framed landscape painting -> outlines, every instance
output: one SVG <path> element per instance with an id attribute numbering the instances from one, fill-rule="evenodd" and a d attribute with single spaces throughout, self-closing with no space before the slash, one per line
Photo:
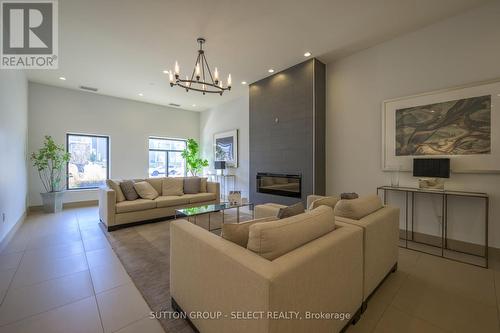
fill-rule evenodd
<path id="1" fill-rule="evenodd" d="M 413 158 L 424 157 L 444 157 L 451 158 L 452 172 L 491 173 L 500 172 L 500 121 L 498 111 L 500 103 L 500 81 L 492 81 L 391 100 L 383 102 L 383 113 L 382 164 L 383 170 L 411 170 Z"/>
<path id="2" fill-rule="evenodd" d="M 238 166 L 238 130 L 235 129 L 230 131 L 219 133 L 214 134 L 214 161 L 226 161 L 226 167 L 237 168 Z"/>

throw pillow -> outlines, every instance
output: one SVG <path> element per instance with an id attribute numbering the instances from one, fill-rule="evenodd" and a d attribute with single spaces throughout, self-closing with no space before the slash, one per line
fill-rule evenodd
<path id="1" fill-rule="evenodd" d="M 126 200 L 126 199 L 122 191 L 120 186 L 120 182 L 116 180 L 107 179 L 106 182 L 107 186 L 111 189 L 115 191 L 116 195 L 116 202 L 121 202 Z"/>
<path id="2" fill-rule="evenodd" d="M 152 200 L 156 199 L 159 195 L 158 193 L 151 184 L 145 181 L 140 182 L 134 183 L 134 187 L 137 193 L 141 198 L 146 199 Z"/>
<path id="3" fill-rule="evenodd" d="M 167 177 L 163 179 L 162 184 L 162 195 L 165 196 L 180 196 L 184 194 L 183 190 L 183 186 L 184 180 L 182 177 Z"/>
<path id="4" fill-rule="evenodd" d="M 183 192 L 186 194 L 195 194 L 199 193 L 201 185 L 201 179 L 198 177 L 188 177 L 184 178 L 183 188 Z"/>
<path id="5" fill-rule="evenodd" d="M 273 260 L 287 253 L 329 233 L 335 229 L 335 224 L 333 210 L 327 206 L 321 206 L 313 210 L 289 218 L 263 223 L 257 223 L 250 226 L 247 249 L 269 260 Z"/>
<path id="6" fill-rule="evenodd" d="M 226 223 L 222 224 L 222 232 L 221 237 L 234 243 L 246 248 L 248 242 L 249 234 L 249 230 L 250 226 L 256 224 L 254 223 L 259 223 L 273 221 L 278 219 L 275 217 L 265 217 L 267 218 L 262 218 L 244 222 L 240 223 Z"/>
<path id="7" fill-rule="evenodd" d="M 345 199 L 348 200 L 352 199 L 356 199 L 360 196 L 357 193 L 353 192 L 349 193 L 342 193 L 341 195 L 341 199 Z"/>
<path id="8" fill-rule="evenodd" d="M 139 197 L 134 187 L 134 182 L 131 180 L 125 180 L 120 183 L 120 187 L 126 199 L 126 200 L 131 201 L 138 199 Z"/>
<path id="9" fill-rule="evenodd" d="M 315 209 L 316 208 L 322 205 L 325 205 L 330 207 L 333 209 L 339 200 L 339 197 L 329 196 L 328 197 L 324 197 L 316 200 L 312 202 L 309 208 L 309 210 Z"/>
<path id="10" fill-rule="evenodd" d="M 206 177 L 202 177 L 204 178 L 201 178 L 200 185 L 200 191 L 198 192 L 203 193 L 207 193 L 207 185 L 208 179 Z"/>
<path id="11" fill-rule="evenodd" d="M 278 213 L 278 219 L 281 219 L 294 216 L 305 212 L 305 210 L 304 203 L 300 202 L 293 205 L 284 208 L 280 208 L 279 212 Z"/>

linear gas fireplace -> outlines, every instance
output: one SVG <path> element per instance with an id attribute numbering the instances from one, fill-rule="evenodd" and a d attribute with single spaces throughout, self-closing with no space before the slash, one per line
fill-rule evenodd
<path id="1" fill-rule="evenodd" d="M 257 192 L 277 195 L 290 197 L 301 198 L 301 175 L 293 174 L 286 174 L 264 173 L 257 173 L 256 180 L 257 188 Z"/>

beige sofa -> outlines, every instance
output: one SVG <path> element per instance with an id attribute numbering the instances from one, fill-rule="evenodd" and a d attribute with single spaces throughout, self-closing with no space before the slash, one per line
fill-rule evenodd
<path id="1" fill-rule="evenodd" d="M 394 207 L 384 206 L 378 196 L 373 195 L 351 200 L 341 200 L 336 203 L 334 213 L 336 222 L 344 223 L 363 229 L 363 235 L 364 284 L 363 289 L 363 312 L 366 308 L 368 300 L 375 290 L 383 281 L 390 272 L 394 272 L 397 268 L 399 239 L 399 209 Z M 279 209 L 286 206 L 270 203 L 266 204 L 255 206 L 255 218 L 274 217 L 278 215 Z M 324 197 L 312 195 L 307 197 L 307 204 L 309 208 L 316 201 Z"/>
<path id="2" fill-rule="evenodd" d="M 358 227 L 363 230 L 364 285 L 363 288 L 363 312 L 366 307 L 369 298 L 390 272 L 395 272 L 397 268 L 399 239 L 399 209 L 388 206 L 384 206 L 378 196 L 374 195 L 351 200 L 340 200 L 335 207 L 334 211 L 336 223 L 344 223 Z"/>
<path id="3" fill-rule="evenodd" d="M 122 200 L 124 201 L 117 200 L 117 192 L 110 187 L 104 187 L 99 189 L 99 213 L 101 222 L 106 225 L 108 231 L 112 231 L 124 227 L 140 223 L 157 221 L 163 218 L 175 216 L 175 209 L 192 207 L 210 204 L 216 204 L 220 203 L 220 188 L 219 183 L 207 182 L 206 192 L 195 194 L 186 194 L 178 196 L 168 196 L 162 195 L 162 183 L 164 178 L 149 178 L 144 180 L 151 184 L 154 189 L 161 195 L 154 200 L 142 199 L 141 198 L 132 201 Z M 113 181 L 119 184 L 119 180 Z"/>
<path id="4" fill-rule="evenodd" d="M 335 229 L 284 254 L 273 260 L 269 260 L 250 250 L 251 239 L 262 225 L 275 222 L 257 223 L 250 227 L 248 249 L 216 235 L 185 220 L 177 220 L 171 223 L 170 284 L 173 309 L 191 314 L 200 312 L 214 314 L 216 318 L 206 319 L 194 316 L 189 318 L 201 333 L 252 333 L 339 332 L 354 318 L 358 319 L 362 302 L 363 259 L 362 248 L 362 229 L 337 222 Z M 350 314 L 351 318 L 338 319 L 307 319 L 308 313 L 334 315 Z M 267 315 L 271 312 L 289 316 L 289 318 L 273 319 Z M 296 312 L 303 318 L 293 317 L 292 311 Z M 271 246 L 275 243 L 268 238 L 267 245 Z M 288 237 L 283 241 L 287 243 L 292 239 Z"/>

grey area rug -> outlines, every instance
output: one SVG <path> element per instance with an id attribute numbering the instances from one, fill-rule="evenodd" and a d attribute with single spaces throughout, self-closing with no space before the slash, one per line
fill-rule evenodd
<path id="1" fill-rule="evenodd" d="M 156 312 L 165 311 L 172 311 L 170 293 L 169 279 L 170 265 L 169 259 L 170 253 L 170 224 L 172 219 L 160 222 L 122 229 L 111 232 L 103 231 L 130 277 L 152 310 Z M 182 319 L 172 319 L 162 318 L 158 320 L 166 332 L 185 333 L 194 332 L 187 322 Z M 212 213 L 210 217 L 212 229 L 219 228 L 222 220 L 222 213 Z M 208 214 L 189 220 L 208 230 Z M 225 223 L 236 223 L 236 210 L 232 209 L 225 212 Z M 250 220 L 252 217 L 250 213 L 240 210 L 240 221 Z M 220 235 L 220 229 L 212 232 Z"/>

